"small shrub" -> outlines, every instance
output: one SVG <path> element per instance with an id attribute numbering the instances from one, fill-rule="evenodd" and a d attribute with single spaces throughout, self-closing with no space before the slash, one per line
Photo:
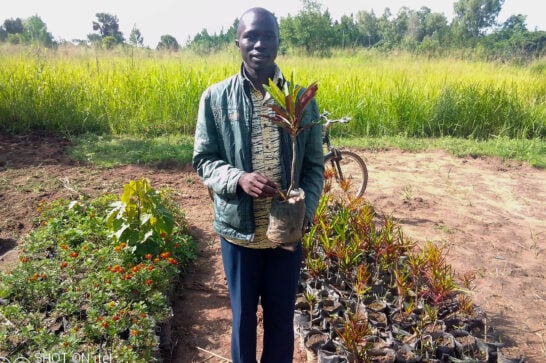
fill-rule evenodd
<path id="1" fill-rule="evenodd" d="M 170 291 L 182 267 L 192 261 L 195 255 L 195 246 L 187 232 L 183 214 L 178 211 L 145 181 L 127 183 L 126 189 L 136 185 L 145 187 L 155 205 L 132 204 L 134 200 L 127 202 L 134 212 L 141 215 L 148 213 L 150 217 L 139 219 L 139 224 L 134 224 L 128 219 L 122 219 L 129 224 L 123 231 L 133 239 L 121 239 L 110 234 L 107 221 L 113 210 L 123 217 L 124 211 L 114 195 L 106 195 L 90 200 L 80 199 L 75 201 L 59 200 L 39 203 L 39 216 L 35 222 L 37 228 L 28 235 L 23 244 L 19 263 L 11 272 L 0 274 L 0 296 L 6 303 L 0 306 L 0 356 L 11 358 L 44 358 L 55 354 L 80 359 L 84 357 L 98 358 L 101 354 L 111 361 L 150 362 L 157 359 L 159 342 L 156 333 L 157 325 L 170 316 Z M 143 245 L 137 238 L 144 238 L 141 221 L 153 218 L 163 219 L 146 239 L 145 250 L 138 249 Z"/>

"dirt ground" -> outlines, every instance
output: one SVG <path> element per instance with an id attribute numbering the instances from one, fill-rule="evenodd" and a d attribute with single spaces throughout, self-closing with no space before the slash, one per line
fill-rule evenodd
<path id="1" fill-rule="evenodd" d="M 428 240 L 445 247 L 448 261 L 458 273 L 474 271 L 476 275 L 473 297 L 477 305 L 487 314 L 491 325 L 503 336 L 511 356 L 525 355 L 527 363 L 541 363 L 546 361 L 546 281 L 545 277 L 546 231 L 546 170 L 539 170 L 517 162 L 505 162 L 492 158 L 458 158 L 440 150 L 414 153 L 396 150 L 374 151 L 358 151 L 367 161 L 370 177 L 365 197 L 380 214 L 390 215 L 399 222 L 405 235 L 421 243 Z M 190 167 L 173 165 L 133 166 L 99 169 L 76 163 L 65 152 L 70 142 L 57 137 L 40 135 L 12 136 L 0 133 L 0 268 L 8 269 L 17 261 L 18 245 L 30 229 L 37 205 L 42 200 L 74 196 L 80 193 L 95 195 L 107 192 L 121 193 L 123 184 L 134 178 L 148 177 L 155 188 L 172 187 L 191 226 L 191 232 L 199 246 L 199 259 L 182 280 L 176 294 L 173 337 L 175 344 L 172 351 L 165 354 L 167 361 L 186 363 L 193 362 L 226 362 L 230 355 L 230 319 L 229 300 L 220 257 L 218 239 L 211 230 L 212 212 L 207 193 Z M 297 345 L 294 362 L 305 362 L 305 353 Z"/>

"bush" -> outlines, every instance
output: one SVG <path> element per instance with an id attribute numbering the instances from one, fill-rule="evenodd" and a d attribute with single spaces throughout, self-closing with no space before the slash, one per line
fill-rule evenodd
<path id="1" fill-rule="evenodd" d="M 106 220 L 113 210 L 119 212 L 120 201 L 113 195 L 106 195 L 90 200 L 56 200 L 50 203 L 39 203 L 40 215 L 36 222 L 36 229 L 28 235 L 23 245 L 19 263 L 11 272 L 0 274 L 0 297 L 4 303 L 0 307 L 0 357 L 51 358 L 57 356 L 79 359 L 106 357 L 112 361 L 149 362 L 158 358 L 159 339 L 155 330 L 171 315 L 170 292 L 182 267 L 194 259 L 196 246 L 187 232 L 183 214 L 174 208 L 165 195 L 154 190 L 146 180 L 130 183 L 126 186 L 148 186 L 147 192 L 154 195 L 156 204 L 140 214 L 153 219 L 159 213 L 172 221 L 170 228 L 151 232 L 147 240 L 157 244 L 153 251 L 139 255 L 128 241 L 109 231 Z M 135 200 L 121 201 L 135 207 L 137 212 L 142 211 L 139 205 L 130 204 Z M 136 227 L 130 224 L 128 230 Z"/>

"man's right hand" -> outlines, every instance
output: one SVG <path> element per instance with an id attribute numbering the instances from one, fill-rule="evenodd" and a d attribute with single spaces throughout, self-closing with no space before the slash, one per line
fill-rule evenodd
<path id="1" fill-rule="evenodd" d="M 258 172 L 252 172 L 250 173 L 243 173 L 239 179 L 238 184 L 243 190 L 247 194 L 254 198 L 264 198 L 277 196 L 279 193 L 278 189 L 275 183 L 270 180 L 264 175 Z"/>

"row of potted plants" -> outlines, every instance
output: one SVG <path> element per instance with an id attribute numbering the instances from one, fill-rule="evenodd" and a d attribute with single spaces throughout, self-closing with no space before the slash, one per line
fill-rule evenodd
<path id="1" fill-rule="evenodd" d="M 428 242 L 421 246 L 403 235 L 401 228 L 389 217 L 379 218 L 371 206 L 361 199 L 348 196 L 333 196 L 326 192 L 322 197 L 312 229 L 304 238 L 305 257 L 296 304 L 295 329 L 308 353 L 309 361 L 323 362 L 523 362 L 523 358 L 511 360 L 503 356 L 501 338 L 490 325 L 486 317 L 474 303 L 470 295 L 474 274 L 470 271 L 458 276 L 445 259 L 445 251 L 436 244 Z"/>
<path id="2" fill-rule="evenodd" d="M 41 359 L 59 357 L 85 357 L 104 361 L 149 362 L 159 359 L 159 344 L 168 340 L 161 340 L 172 314 L 170 295 L 179 273 L 195 256 L 195 245 L 188 233 L 184 215 L 174 204 L 166 191 L 156 191 L 145 178 L 127 183 L 120 198 L 114 195 L 106 195 L 91 199 L 82 198 L 72 201 L 61 199 L 50 202 L 40 202 L 35 228 L 24 241 L 17 266 L 12 271 L 0 274 L 0 357 L 12 359 Z"/>

